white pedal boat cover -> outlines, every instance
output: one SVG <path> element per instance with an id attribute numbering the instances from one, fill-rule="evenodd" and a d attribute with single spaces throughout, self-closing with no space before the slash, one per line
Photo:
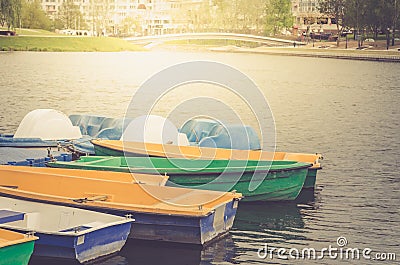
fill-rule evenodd
<path id="1" fill-rule="evenodd" d="M 172 122 L 165 118 L 160 116 L 154 115 L 146 115 L 135 118 L 128 125 L 124 131 L 120 141 L 138 142 L 155 143 L 162 144 L 166 144 L 183 145 L 181 146 L 190 145 L 186 135 L 178 132 L 178 130 Z"/>
<path id="2" fill-rule="evenodd" d="M 37 109 L 28 113 L 23 119 L 14 135 L 14 138 L 39 138 L 43 140 L 67 140 L 78 139 L 82 137 L 81 132 L 78 126 L 73 126 L 68 116 L 61 112 L 53 109 Z"/>

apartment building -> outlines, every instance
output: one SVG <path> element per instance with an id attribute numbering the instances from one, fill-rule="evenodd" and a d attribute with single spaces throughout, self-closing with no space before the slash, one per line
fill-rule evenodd
<path id="1" fill-rule="evenodd" d="M 122 32 L 149 35 L 184 32 L 192 30 L 194 16 L 201 5 L 206 0 L 41 0 L 42 8 L 47 13 L 50 18 L 55 19 L 62 13 L 63 3 L 72 3 L 79 8 L 79 10 L 82 15 L 83 21 L 75 21 L 74 29 L 81 29 L 85 28 L 94 34 L 118 34 Z"/>
<path id="2" fill-rule="evenodd" d="M 318 8 L 319 0 L 292 0 L 292 11 L 294 18 L 294 27 L 300 31 L 304 31 L 325 32 L 327 31 L 332 32 L 336 31 L 336 23 L 333 18 L 328 17 L 320 13 Z"/>

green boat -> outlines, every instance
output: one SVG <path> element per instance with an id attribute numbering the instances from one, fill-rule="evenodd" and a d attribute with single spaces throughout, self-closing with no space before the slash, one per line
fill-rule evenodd
<path id="1" fill-rule="evenodd" d="M 34 247 L 34 243 L 38 238 L 34 236 L 30 236 L 11 231 L 6 230 L 4 229 L 0 229 L 0 265 L 7 265 L 11 264 L 22 265 L 28 264 L 28 263 L 33 252 Z"/>
<path id="2" fill-rule="evenodd" d="M 302 189 L 315 188 L 317 172 L 318 170 L 322 169 L 321 165 L 319 161 L 322 157 L 321 154 L 291 153 L 287 152 L 271 152 L 259 150 L 241 150 L 218 148 L 212 148 L 193 146 L 180 146 L 169 144 L 146 143 L 110 140 L 92 140 L 91 142 L 94 146 L 95 152 L 97 156 L 114 156 L 137 157 L 148 157 L 179 158 L 202 159 L 218 159 L 241 160 L 263 160 L 267 161 L 271 160 L 278 161 L 282 160 L 287 161 L 294 161 L 313 164 L 308 170 L 308 174 Z"/>
<path id="3" fill-rule="evenodd" d="M 165 174 L 169 176 L 169 180 L 166 186 L 181 186 L 200 189 L 223 191 L 231 191 L 236 190 L 244 195 L 244 201 L 268 201 L 295 200 L 304 185 L 308 169 L 312 164 L 293 161 L 220 160 L 210 160 L 173 158 L 141 157 L 114 157 L 86 156 L 72 162 L 49 162 L 47 166 L 62 168 L 96 170 L 127 172 L 147 174 Z"/>

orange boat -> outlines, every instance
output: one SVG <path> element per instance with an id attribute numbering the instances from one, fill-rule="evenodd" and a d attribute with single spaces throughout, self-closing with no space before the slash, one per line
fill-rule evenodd
<path id="1" fill-rule="evenodd" d="M 113 181 L 120 182 L 133 183 L 150 185 L 161 186 L 165 186 L 165 185 L 169 178 L 167 175 L 153 174 L 137 174 L 117 172 L 93 171 L 92 172 L 83 170 L 68 169 L 56 168 L 32 167 L 22 167 L 18 166 L 19 170 L 16 172 L 23 171 L 36 174 L 50 175 L 67 176 L 65 177 L 71 176 L 83 178 Z"/>
<path id="2" fill-rule="evenodd" d="M 232 226 L 236 213 L 238 202 L 242 196 L 238 193 L 209 191 L 141 184 L 137 182 L 127 181 L 131 173 L 105 172 L 82 170 L 74 170 L 9 166 L 0 166 L 0 195 L 22 199 L 76 207 L 124 216 L 131 214 L 136 221 L 129 237 L 137 239 L 164 241 L 193 244 L 204 244 L 228 232 Z M 117 175 L 121 175 L 118 180 L 110 180 Z"/>

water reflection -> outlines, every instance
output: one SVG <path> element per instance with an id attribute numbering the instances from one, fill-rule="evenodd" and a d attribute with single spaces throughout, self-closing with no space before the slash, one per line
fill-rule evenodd
<path id="1" fill-rule="evenodd" d="M 294 203 L 283 203 L 281 202 L 277 203 L 258 203 L 256 204 L 242 203 L 236 217 L 234 227 L 236 230 L 246 232 L 250 231 L 255 232 L 270 230 L 273 231 L 281 231 L 296 228 L 303 228 L 304 224 L 300 212 L 300 208 Z"/>
<path id="2" fill-rule="evenodd" d="M 205 247 L 201 252 L 201 264 L 210 264 L 212 263 L 223 264 L 227 262 L 230 263 L 235 263 L 235 259 L 237 255 L 237 247 L 235 243 L 231 234 L 229 234 L 221 239 Z"/>
<path id="3" fill-rule="evenodd" d="M 165 265 L 174 264 L 180 265 L 178 264 L 199 264 L 200 262 L 201 251 L 202 251 L 201 247 L 181 245 L 182 244 L 160 243 L 149 242 L 143 241 L 129 240 L 122 250 L 120 255 L 125 257 L 127 262 L 126 264 L 161 264 Z"/>
<path id="4" fill-rule="evenodd" d="M 312 206 L 316 205 L 317 202 L 318 204 L 321 188 L 319 187 L 315 189 L 303 189 L 298 196 L 295 201 L 295 203 L 299 204 L 303 204 Z"/>
<path id="5" fill-rule="evenodd" d="M 297 205 L 297 201 L 293 202 L 275 202 L 253 203 L 241 203 L 238 210 L 233 230 L 231 233 L 236 247 L 233 260 L 239 261 L 244 260 L 256 263 L 261 261 L 257 254 L 257 250 L 266 243 L 270 245 L 279 247 L 290 242 L 302 241 L 305 240 L 303 233 L 298 233 L 304 229 L 305 225 L 301 212 L 301 207 Z M 313 191 L 305 191 L 300 198 L 302 203 L 313 201 Z"/>
<path id="6" fill-rule="evenodd" d="M 207 248 L 204 250 L 200 247 L 177 244 L 165 243 L 158 243 L 133 240 L 128 240 L 121 252 L 89 262 L 89 264 L 102 265 L 116 265 L 139 264 L 145 265 L 148 264 L 179 265 L 184 265 L 199 264 L 201 259 L 202 251 L 206 251 Z M 29 265 L 48 265 L 52 264 L 63 265 L 74 265 L 79 263 L 72 260 L 48 258 L 44 258 L 32 256 Z M 209 257 L 214 260 L 214 253 L 219 253 L 223 250 L 223 246 L 219 247 L 217 243 L 213 248 L 216 251 L 211 251 L 213 254 Z"/>

